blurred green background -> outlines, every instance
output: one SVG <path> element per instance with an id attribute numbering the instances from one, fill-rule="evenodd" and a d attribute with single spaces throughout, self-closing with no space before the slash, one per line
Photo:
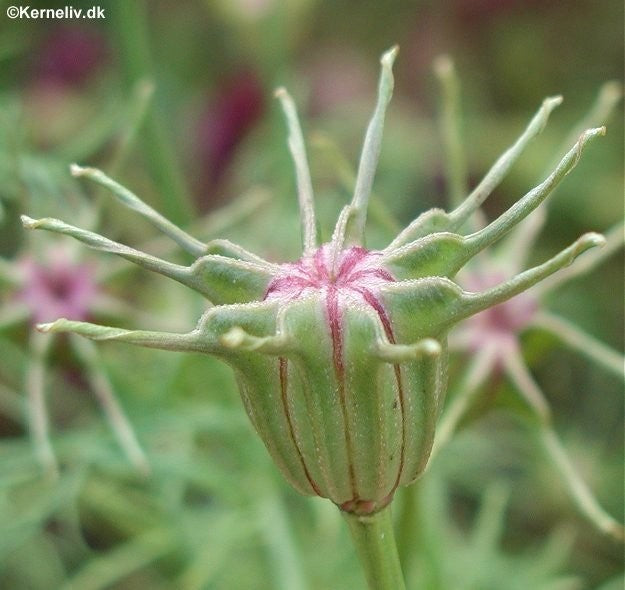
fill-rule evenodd
<path id="1" fill-rule="evenodd" d="M 380 247 L 425 208 L 446 205 L 445 156 L 439 127 L 440 89 L 432 70 L 433 59 L 444 53 L 452 57 L 461 81 L 462 129 L 470 186 L 474 186 L 498 155 L 515 139 L 545 96 L 563 94 L 564 100 L 547 127 L 484 206 L 493 218 L 540 181 L 559 155 L 568 132 L 592 105 L 602 84 L 623 76 L 623 5 L 615 0 L 542 3 L 534 0 L 372 1 L 250 0 L 70 2 L 74 8 L 104 7 L 105 19 L 8 19 L 9 2 L 0 2 L 0 568 L 0 589 L 244 589 L 335 590 L 363 587 L 364 581 L 338 510 L 323 500 L 298 497 L 281 479 L 247 421 L 230 370 L 211 358 L 99 344 L 93 364 L 66 338 L 56 338 L 47 351 L 32 327 L 38 312 L 23 308 L 29 259 L 41 268 L 57 268 L 53 245 L 69 243 L 49 235 L 26 235 L 18 215 L 55 216 L 75 225 L 90 224 L 108 237 L 182 262 L 185 258 L 156 239 L 150 226 L 67 172 L 71 162 L 100 167 L 170 218 L 203 238 L 226 237 L 273 261 L 293 260 L 299 256 L 297 203 L 285 127 L 272 91 L 282 84 L 295 96 L 303 122 L 322 229 L 327 239 L 339 210 L 350 197 L 350 179 L 375 97 L 379 54 L 396 43 L 401 47 L 376 183 L 369 244 Z M 494 376 L 477 406 L 422 480 L 398 494 L 395 513 L 409 589 L 615 589 L 623 587 L 622 547 L 603 537 L 578 515 L 562 483 L 545 458 L 509 383 Z M 555 339 L 532 330 L 522 338 L 525 361 L 553 407 L 555 427 L 582 476 L 609 512 L 623 521 L 623 380 L 561 346 Z M 589 146 L 580 164 L 549 201 L 547 223 L 532 251 L 532 263 L 542 261 L 586 231 L 604 231 L 623 219 L 623 102 L 609 116 L 607 136 Z M 103 305 L 86 311 L 94 321 L 126 327 L 188 331 L 200 316 L 205 303 L 182 288 L 80 247 L 67 259 L 93 277 L 112 277 L 98 292 Z M 615 350 L 623 350 L 623 249 L 589 274 L 566 285 L 546 304 Z M 143 475 L 122 450 L 103 413 L 92 375 L 105 376 L 147 456 L 151 474 Z M 46 478 L 29 437 L 28 412 L 37 389 L 44 398 L 53 449 L 61 469 L 57 480 Z M 451 358 L 450 392 L 467 359 Z M 50 1 L 27 3 L 33 9 L 69 5 Z M 65 288 L 46 275 L 49 290 Z"/>

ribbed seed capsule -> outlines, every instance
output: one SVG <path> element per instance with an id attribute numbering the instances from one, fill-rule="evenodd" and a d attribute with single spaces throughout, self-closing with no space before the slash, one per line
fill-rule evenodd
<path id="1" fill-rule="evenodd" d="M 331 261 L 331 245 L 324 245 L 297 263 L 285 265 L 267 289 L 266 300 L 279 303 L 280 330 L 293 344 L 289 351 L 279 356 L 277 365 L 285 427 L 299 461 L 297 469 L 286 476 L 302 491 L 327 497 L 347 510 L 368 512 L 388 504 L 398 484 L 413 481 L 425 462 L 432 442 L 441 380 L 440 345 L 432 339 L 414 353 L 414 361 L 402 365 L 384 359 L 379 350 L 379 344 L 394 345 L 396 340 L 392 316 L 385 308 L 380 293 L 385 285 L 394 282 L 392 275 L 380 264 L 383 255 L 356 246 L 342 251 L 337 260 Z"/>
<path id="2" fill-rule="evenodd" d="M 55 219 L 23 219 L 24 226 L 70 235 L 95 249 L 113 253 L 192 288 L 213 302 L 194 330 L 186 334 L 132 331 L 61 319 L 39 327 L 44 331 L 71 331 L 96 340 L 117 340 L 155 348 L 213 354 L 228 363 L 234 370 L 246 412 L 281 471 L 299 492 L 327 497 L 347 512 L 370 515 L 390 502 L 397 487 L 412 482 L 424 471 L 433 443 L 436 420 L 442 403 L 445 380 L 447 331 L 459 321 L 510 298 L 567 265 L 586 249 L 603 244 L 603 237 L 588 233 L 550 260 L 480 293 L 464 292 L 452 278 L 476 254 L 499 239 L 537 207 L 575 165 L 588 141 L 604 133 L 603 128 L 587 130 L 550 175 L 487 227 L 468 235 L 456 233 L 497 185 L 532 138 L 541 131 L 560 97 L 546 99 L 519 139 L 500 157 L 477 188 L 452 212 L 433 209 L 419 216 L 382 251 L 369 251 L 363 247 L 367 206 L 380 148 L 385 113 L 393 88 L 392 65 L 398 49 L 394 48 L 383 55 L 377 104 L 366 134 L 353 199 L 341 212 L 331 242 L 318 246 L 312 189 L 303 138 L 293 102 L 284 89 L 278 91 L 289 127 L 289 146 L 295 163 L 302 227 L 303 256 L 296 263 L 272 264 L 223 239 L 203 244 L 170 223 L 129 191 L 95 169 L 72 167 L 72 174 L 89 178 L 109 189 L 125 205 L 138 212 L 197 259 L 188 267 L 167 262 Z"/>

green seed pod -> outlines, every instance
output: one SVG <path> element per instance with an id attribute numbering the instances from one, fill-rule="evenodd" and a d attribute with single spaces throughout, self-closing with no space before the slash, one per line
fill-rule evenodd
<path id="1" fill-rule="evenodd" d="M 400 483 L 409 483 L 422 471 L 431 447 L 445 364 L 441 360 L 441 345 L 434 339 L 424 339 L 416 345 L 397 350 L 396 338 L 408 337 L 411 330 L 394 326 L 384 301 L 396 281 L 380 263 L 382 256 L 359 247 L 345 249 L 332 261 L 331 245 L 325 245 L 295 264 L 284 265 L 268 286 L 264 300 L 276 307 L 277 335 L 262 340 L 236 328 L 222 337 L 222 344 L 248 352 L 230 361 L 237 371 L 240 389 L 250 417 L 288 479 L 301 492 L 330 498 L 346 510 L 368 512 L 384 506 Z M 278 359 L 259 358 L 258 352 L 274 353 Z"/>
<path id="2" fill-rule="evenodd" d="M 542 130 L 552 109 L 562 100 L 547 98 L 520 138 L 500 158 L 475 190 L 454 211 L 430 210 L 414 220 L 385 250 L 369 251 L 363 245 L 366 212 L 381 143 L 384 115 L 393 90 L 392 64 L 398 49 L 393 48 L 383 56 L 378 101 L 366 134 L 353 200 L 341 213 L 330 243 L 318 245 L 311 183 L 302 134 L 292 100 L 284 90 L 278 91 L 289 129 L 289 144 L 295 164 L 302 223 L 303 255 L 296 263 L 272 264 L 223 239 L 202 244 L 162 217 L 131 193 L 97 170 L 73 167 L 73 174 L 87 177 L 110 189 L 124 204 L 140 213 L 197 258 L 189 267 L 172 264 L 58 220 L 22 218 L 25 226 L 68 234 L 94 248 L 117 255 L 176 280 L 204 295 L 212 304 L 194 331 L 184 334 L 124 330 L 65 320 L 39 326 L 42 331 L 72 331 L 96 340 L 117 340 L 155 348 L 202 352 L 220 357 L 234 369 L 244 406 L 256 430 L 285 477 L 299 492 L 328 498 L 345 511 L 362 515 L 378 511 L 390 502 L 398 486 L 411 483 L 424 471 L 432 447 L 436 422 L 444 397 L 447 332 L 459 321 L 518 294 L 574 260 L 583 251 L 604 242 L 599 234 L 586 234 L 554 258 L 484 292 L 465 292 L 452 280 L 459 269 L 475 255 L 501 237 L 537 207 L 577 162 L 585 143 L 604 132 L 603 128 L 586 131 L 547 179 L 483 229 L 467 235 L 457 233 L 495 187 L 532 138 Z"/>

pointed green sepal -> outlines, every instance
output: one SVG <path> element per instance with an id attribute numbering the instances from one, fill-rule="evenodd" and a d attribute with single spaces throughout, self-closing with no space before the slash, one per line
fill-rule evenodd
<path id="1" fill-rule="evenodd" d="M 605 134 L 605 127 L 586 130 L 545 181 L 533 189 L 498 218 L 482 229 L 466 237 L 451 233 L 443 232 L 431 234 L 401 247 L 385 252 L 384 265 L 399 279 L 414 279 L 427 276 L 443 276 L 452 277 L 476 254 L 501 238 L 542 203 L 566 175 L 577 165 L 588 142 Z"/>
<path id="2" fill-rule="evenodd" d="M 271 272 L 275 272 L 279 269 L 279 265 L 271 263 L 226 239 L 214 239 L 206 244 L 205 254 L 216 255 L 223 257 L 250 263 L 265 268 Z"/>
<path id="3" fill-rule="evenodd" d="M 173 279 L 197 291 L 216 304 L 244 303 L 262 299 L 273 275 L 267 267 L 258 264 L 217 255 L 202 256 L 189 266 L 184 266 L 168 262 L 106 238 L 95 233 L 72 226 L 60 220 L 49 218 L 35 220 L 22 215 L 22 224 L 29 229 L 42 229 L 70 236 L 97 250 L 118 255 L 146 269 Z"/>
<path id="4" fill-rule="evenodd" d="M 582 275 L 590 272 L 598 265 L 625 245 L 625 222 L 621 221 L 609 229 L 604 233 L 605 243 L 601 248 L 593 251 L 577 262 L 556 275 L 550 277 L 537 286 L 536 291 L 539 294 L 544 294 L 560 286 L 566 282 Z"/>
<path id="5" fill-rule="evenodd" d="M 590 248 L 604 244 L 605 240 L 600 234 L 590 233 L 581 237 L 573 244 L 543 264 L 530 269 L 491 289 L 478 293 L 465 292 L 454 282 L 444 277 L 430 277 L 385 284 L 380 289 L 380 295 L 386 308 L 393 310 L 393 322 L 398 328 L 400 342 L 414 342 L 423 338 L 444 336 L 452 326 L 462 320 L 483 310 L 503 302 L 524 291 L 550 275 L 569 265 L 582 253 Z"/>
<path id="6" fill-rule="evenodd" d="M 345 245 L 362 245 L 364 240 L 364 232 L 367 214 L 368 203 L 378 162 L 381 146 L 383 129 L 386 111 L 392 95 L 394 83 L 392 68 L 395 59 L 399 50 L 398 46 L 395 46 L 381 56 L 381 71 L 378 90 L 378 100 L 366 133 L 361 155 L 352 202 L 353 214 L 350 218 L 345 233 Z"/>
<path id="7" fill-rule="evenodd" d="M 274 95 L 279 99 L 286 118 L 289 132 L 288 143 L 292 158 L 295 165 L 301 223 L 303 250 L 305 255 L 311 253 L 317 245 L 316 236 L 316 226 L 314 206 L 314 196 L 303 136 L 295 105 L 289 93 L 283 88 L 278 88 Z"/>
<path id="8" fill-rule="evenodd" d="M 478 209 L 485 200 L 500 183 L 533 138 L 540 134 L 546 124 L 550 114 L 562 101 L 562 97 L 558 96 L 545 99 L 540 108 L 517 141 L 500 156 L 483 179 L 459 207 L 450 213 L 439 210 L 428 211 L 421 215 L 396 237 L 386 250 L 395 249 L 435 231 L 456 231 Z"/>
<path id="9" fill-rule="evenodd" d="M 571 265 L 580 254 L 594 247 L 602 247 L 605 243 L 605 239 L 602 235 L 592 232 L 583 235 L 571 245 L 546 262 L 540 265 L 527 270 L 519 274 L 507 281 L 491 289 L 478 293 L 463 293 L 461 307 L 458 311 L 461 317 L 466 317 L 503 302 L 524 291 L 561 269 Z"/>
<path id="10" fill-rule="evenodd" d="M 185 334 L 138 330 L 129 330 L 99 325 L 88 322 L 74 321 L 62 318 L 53 322 L 36 325 L 39 331 L 45 333 L 63 333 L 67 332 L 77 334 L 96 341 L 120 341 L 144 347 L 164 350 L 192 352 L 215 352 L 220 348 L 217 342 L 211 342 L 204 338 L 200 332 L 196 330 Z"/>
<path id="11" fill-rule="evenodd" d="M 440 232 L 426 236 L 399 248 L 385 253 L 383 257 L 383 264 L 397 280 L 405 280 L 416 279 L 429 276 L 440 276 L 453 277 L 460 268 L 477 252 L 477 248 L 471 246 L 463 236 L 446 232 Z"/>
<path id="12" fill-rule="evenodd" d="M 515 226 L 544 201 L 559 183 L 578 163 L 587 144 L 597 137 L 604 136 L 606 131 L 605 126 L 593 129 L 586 130 L 545 181 L 527 193 L 523 198 L 518 201 L 498 218 L 483 229 L 467 237 L 468 248 L 472 251 L 481 250 L 498 240 Z"/>
<path id="13" fill-rule="evenodd" d="M 96 168 L 82 167 L 76 164 L 71 164 L 70 169 L 72 176 L 79 178 L 83 177 L 89 179 L 106 188 L 114 195 L 121 204 L 138 213 L 158 229 L 168 236 L 189 253 L 196 257 L 202 255 L 205 250 L 205 244 L 190 235 L 160 214 L 128 189 L 118 183 Z"/>
<path id="14" fill-rule="evenodd" d="M 379 295 L 385 308 L 392 310 L 392 320 L 396 330 L 396 342 L 417 342 L 425 338 L 445 338 L 449 327 L 461 319 L 458 315 L 458 309 L 462 300 L 463 291 L 456 283 L 444 277 L 426 277 L 414 280 L 407 280 L 386 284 L 380 288 Z"/>

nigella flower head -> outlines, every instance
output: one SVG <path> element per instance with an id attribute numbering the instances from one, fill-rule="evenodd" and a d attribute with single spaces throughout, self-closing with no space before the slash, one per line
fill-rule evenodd
<path id="1" fill-rule="evenodd" d="M 303 138 L 293 102 L 284 89 L 277 91 L 288 123 L 290 148 L 295 164 L 301 219 L 303 254 L 295 263 L 273 264 L 224 239 L 202 243 L 178 228 L 100 171 L 74 166 L 72 172 L 109 188 L 125 205 L 139 212 L 197 258 L 189 267 L 171 263 L 54 219 L 23 219 L 24 225 L 69 235 L 96 249 L 113 253 L 184 284 L 205 296 L 212 304 L 193 331 L 183 334 L 121 329 L 62 319 L 39 326 L 44 332 L 71 331 L 96 340 L 114 340 L 163 349 L 207 353 L 221 358 L 234 369 L 243 402 L 251 421 L 283 474 L 299 492 L 328 498 L 348 513 L 374 514 L 390 502 L 398 486 L 412 483 L 424 470 L 432 447 L 436 422 L 444 398 L 447 332 L 458 322 L 515 296 L 573 261 L 581 253 L 604 242 L 600 234 L 588 233 L 550 260 L 480 292 L 467 292 L 452 280 L 458 271 L 482 250 L 493 244 L 540 205 L 562 178 L 575 166 L 587 142 L 604 133 L 604 128 L 586 130 L 543 183 L 530 191 L 508 210 L 481 230 L 464 235 L 459 231 L 501 179 L 532 138 L 540 132 L 560 97 L 546 99 L 517 142 L 505 152 L 466 200 L 450 213 L 436 208 L 422 214 L 382 250 L 368 250 L 363 241 L 368 204 L 381 144 L 384 119 L 393 88 L 392 65 L 398 49 L 394 48 L 383 55 L 377 104 L 365 137 L 353 199 L 340 214 L 330 242 L 318 243 L 312 187 Z"/>

